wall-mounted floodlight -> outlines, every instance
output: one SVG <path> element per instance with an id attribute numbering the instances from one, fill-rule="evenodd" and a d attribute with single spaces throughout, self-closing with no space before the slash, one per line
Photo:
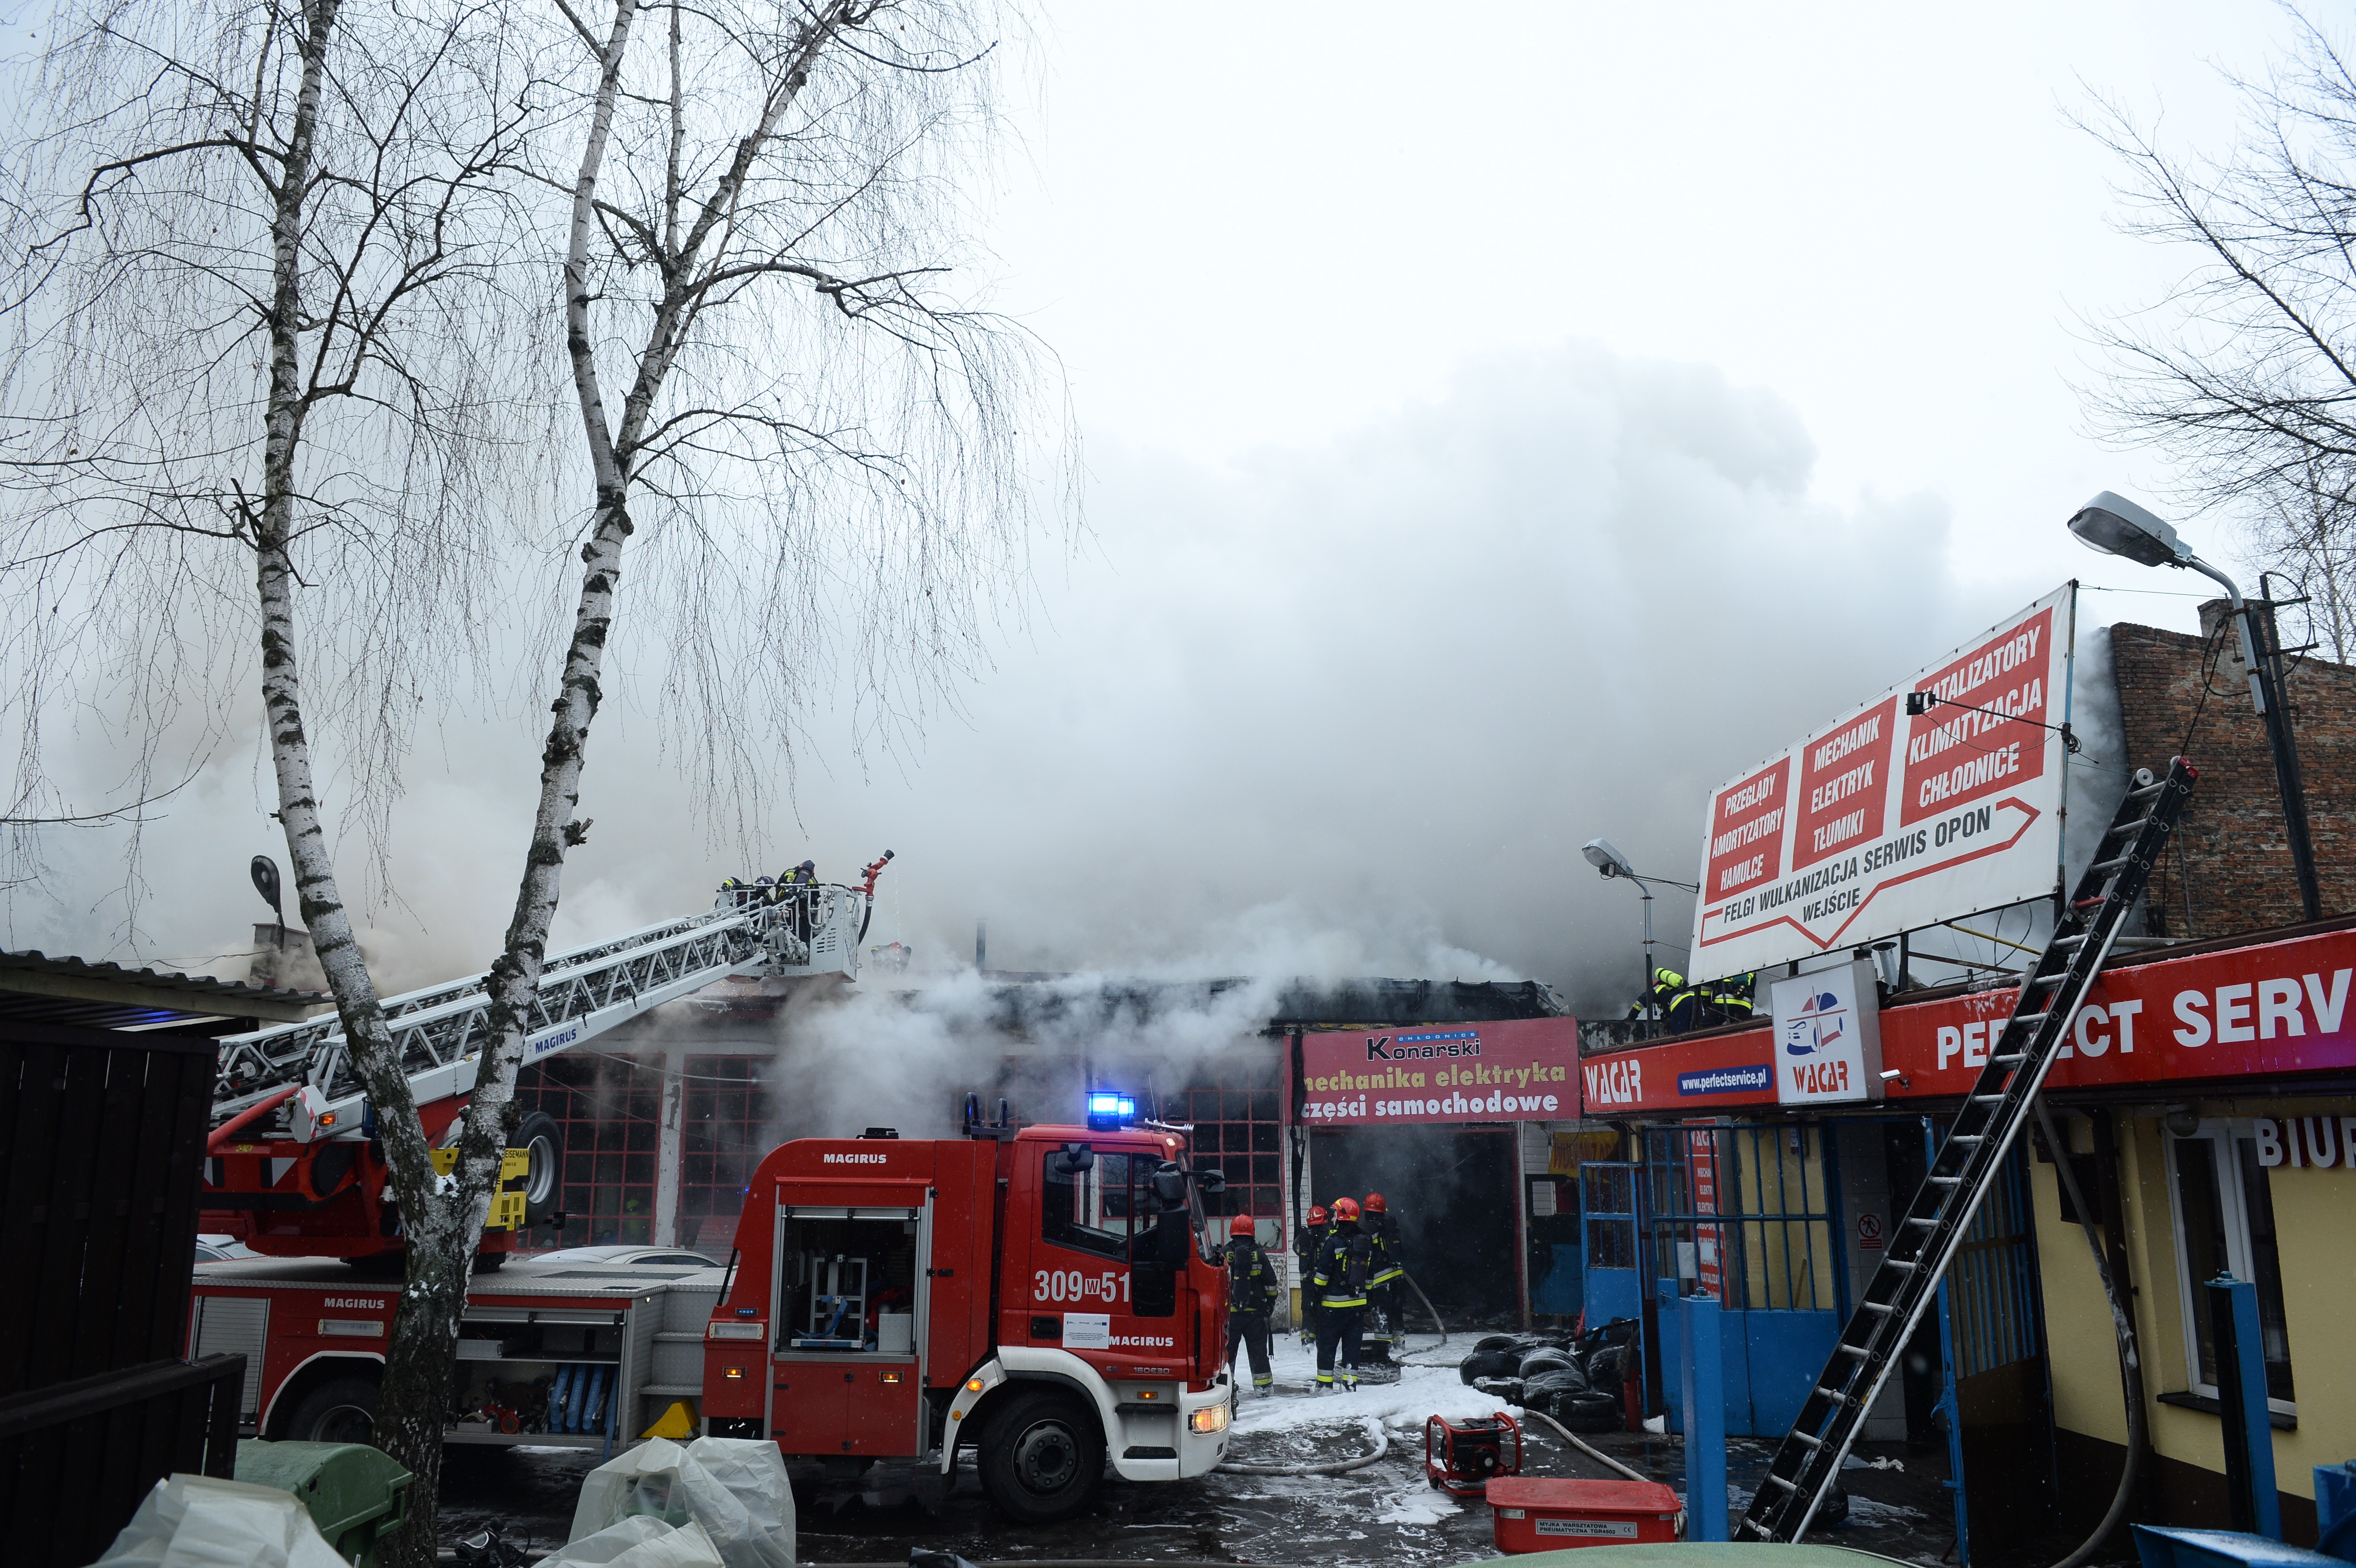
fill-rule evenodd
<path id="1" fill-rule="evenodd" d="M 2169 524 L 2140 506 L 2110 491 L 2100 492 L 2068 520 L 2069 530 L 2090 549 L 2147 565 L 2191 569 L 2217 581 L 2225 591 L 2236 624 L 2254 708 L 2265 721 L 2304 917 L 2310 922 L 2322 916 L 2297 756 L 2282 706 L 2279 642 L 2265 636 L 2234 581 L 2227 574 L 2200 559 Z"/>

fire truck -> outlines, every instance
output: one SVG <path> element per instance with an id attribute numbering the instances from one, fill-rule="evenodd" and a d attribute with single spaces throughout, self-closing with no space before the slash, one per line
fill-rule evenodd
<path id="1" fill-rule="evenodd" d="M 986 1494 L 1015 1520 L 1045 1523 L 1085 1509 L 1109 1467 L 1128 1481 L 1173 1480 L 1205 1474 L 1224 1457 L 1235 1395 L 1226 1366 L 1226 1273 L 1205 1254 L 1202 1194 L 1220 1190 L 1217 1173 L 1190 1170 L 1185 1129 L 1134 1120 L 1133 1101 L 1097 1094 L 1086 1126 L 1019 1126 L 969 1111 L 963 1137 L 917 1140 L 878 1127 L 851 1139 L 798 1139 L 771 1150 L 752 1178 L 727 1267 L 657 1255 L 631 1266 L 524 1260 L 475 1283 L 463 1322 L 447 1442 L 573 1445 L 609 1452 L 674 1421 L 673 1432 L 772 1438 L 798 1467 L 858 1471 L 879 1460 L 914 1460 L 949 1474 L 958 1451 L 971 1448 Z M 204 1265 L 198 1273 L 191 1351 L 246 1350 L 248 1421 L 261 1435 L 316 1440 L 364 1436 L 398 1294 L 337 1261 L 258 1259 Z"/>
<path id="2" fill-rule="evenodd" d="M 947 1474 L 968 1448 L 998 1506 L 1026 1522 L 1062 1518 L 1087 1506 L 1106 1468 L 1136 1481 L 1202 1475 L 1223 1456 L 1233 1394 L 1225 1371 L 1225 1274 L 1205 1259 L 1201 1199 L 1221 1178 L 1190 1171 L 1184 1129 L 1139 1121 L 1128 1097 L 1092 1095 L 1086 1125 L 1018 1127 L 969 1097 L 960 1138 L 902 1139 L 882 1128 L 848 1140 L 795 1140 L 770 1152 L 749 1185 L 735 1252 L 723 1270 L 692 1254 L 509 1262 L 532 1227 L 560 1220 L 562 1144 L 550 1118 L 527 1118 L 509 1156 L 465 1315 L 445 1442 L 615 1448 L 651 1432 L 772 1435 L 789 1458 L 840 1469 L 892 1458 L 928 1461 Z M 334 1017 L 224 1040 L 200 1204 L 207 1231 L 234 1234 L 262 1257 L 199 1268 L 189 1330 L 192 1353 L 245 1352 L 244 1423 L 261 1436 L 317 1440 L 365 1439 L 390 1334 L 405 1241 L 369 1109 Z M 727 979 L 854 978 L 874 885 L 889 852 L 855 885 L 723 885 L 711 911 L 550 958 L 524 1051 L 528 1062 L 574 1048 L 649 1008 Z M 486 1038 L 486 976 L 384 1002 L 430 1142 L 453 1142 Z"/>

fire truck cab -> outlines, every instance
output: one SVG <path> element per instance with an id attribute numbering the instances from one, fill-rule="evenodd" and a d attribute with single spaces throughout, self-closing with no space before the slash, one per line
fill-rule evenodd
<path id="1" fill-rule="evenodd" d="M 1169 1480 L 1207 1473 L 1224 1456 L 1234 1397 L 1225 1365 L 1225 1274 L 1202 1254 L 1202 1211 L 1180 1131 L 1106 1115 L 1083 1126 L 969 1127 L 967 1139 L 908 1140 L 879 1128 L 857 1139 L 801 1139 L 773 1149 L 753 1177 L 736 1238 L 741 1255 L 706 1329 L 704 1430 L 720 1435 L 772 1435 L 789 1457 L 859 1462 L 885 1456 L 926 1457 L 948 1472 L 959 1448 L 974 1448 L 984 1488 L 1004 1512 L 1030 1523 L 1064 1518 L 1087 1506 L 1109 1463 L 1127 1480 Z"/>

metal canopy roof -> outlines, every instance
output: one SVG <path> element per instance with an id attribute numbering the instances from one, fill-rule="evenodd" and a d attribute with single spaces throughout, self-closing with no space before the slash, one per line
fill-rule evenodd
<path id="1" fill-rule="evenodd" d="M 161 1026 L 196 1018 L 256 1019 L 276 1022 L 301 1021 L 333 1005 L 325 993 L 278 989 L 148 968 L 127 968 L 110 962 L 92 962 L 71 956 L 50 957 L 37 950 L 0 953 L 0 1018 L 98 1028 L 135 1029 Z"/>

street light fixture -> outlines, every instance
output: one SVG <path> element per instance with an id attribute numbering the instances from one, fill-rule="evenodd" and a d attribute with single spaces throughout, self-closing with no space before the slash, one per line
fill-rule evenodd
<path id="1" fill-rule="evenodd" d="M 1644 964 L 1639 995 L 1648 995 L 1654 984 L 1655 967 L 1651 884 L 1657 882 L 1697 893 L 1699 884 L 1687 883 L 1671 879 L 1644 877 L 1636 872 L 1624 857 L 1603 838 L 1592 839 L 1582 847 L 1581 855 L 1607 880 L 1618 878 L 1633 881 L 1639 888 L 1643 901 Z"/>
<path id="2" fill-rule="evenodd" d="M 2287 835 L 2306 921 L 2320 920 L 2321 908 L 2297 753 L 2282 705 L 2283 672 L 2278 641 L 2268 640 L 2232 578 L 2199 558 L 2168 524 L 2145 508 L 2110 491 L 2101 492 L 2068 520 L 2069 530 L 2090 549 L 2147 565 L 2190 568 L 2222 585 L 2234 617 L 2254 709 L 2265 720 Z"/>

